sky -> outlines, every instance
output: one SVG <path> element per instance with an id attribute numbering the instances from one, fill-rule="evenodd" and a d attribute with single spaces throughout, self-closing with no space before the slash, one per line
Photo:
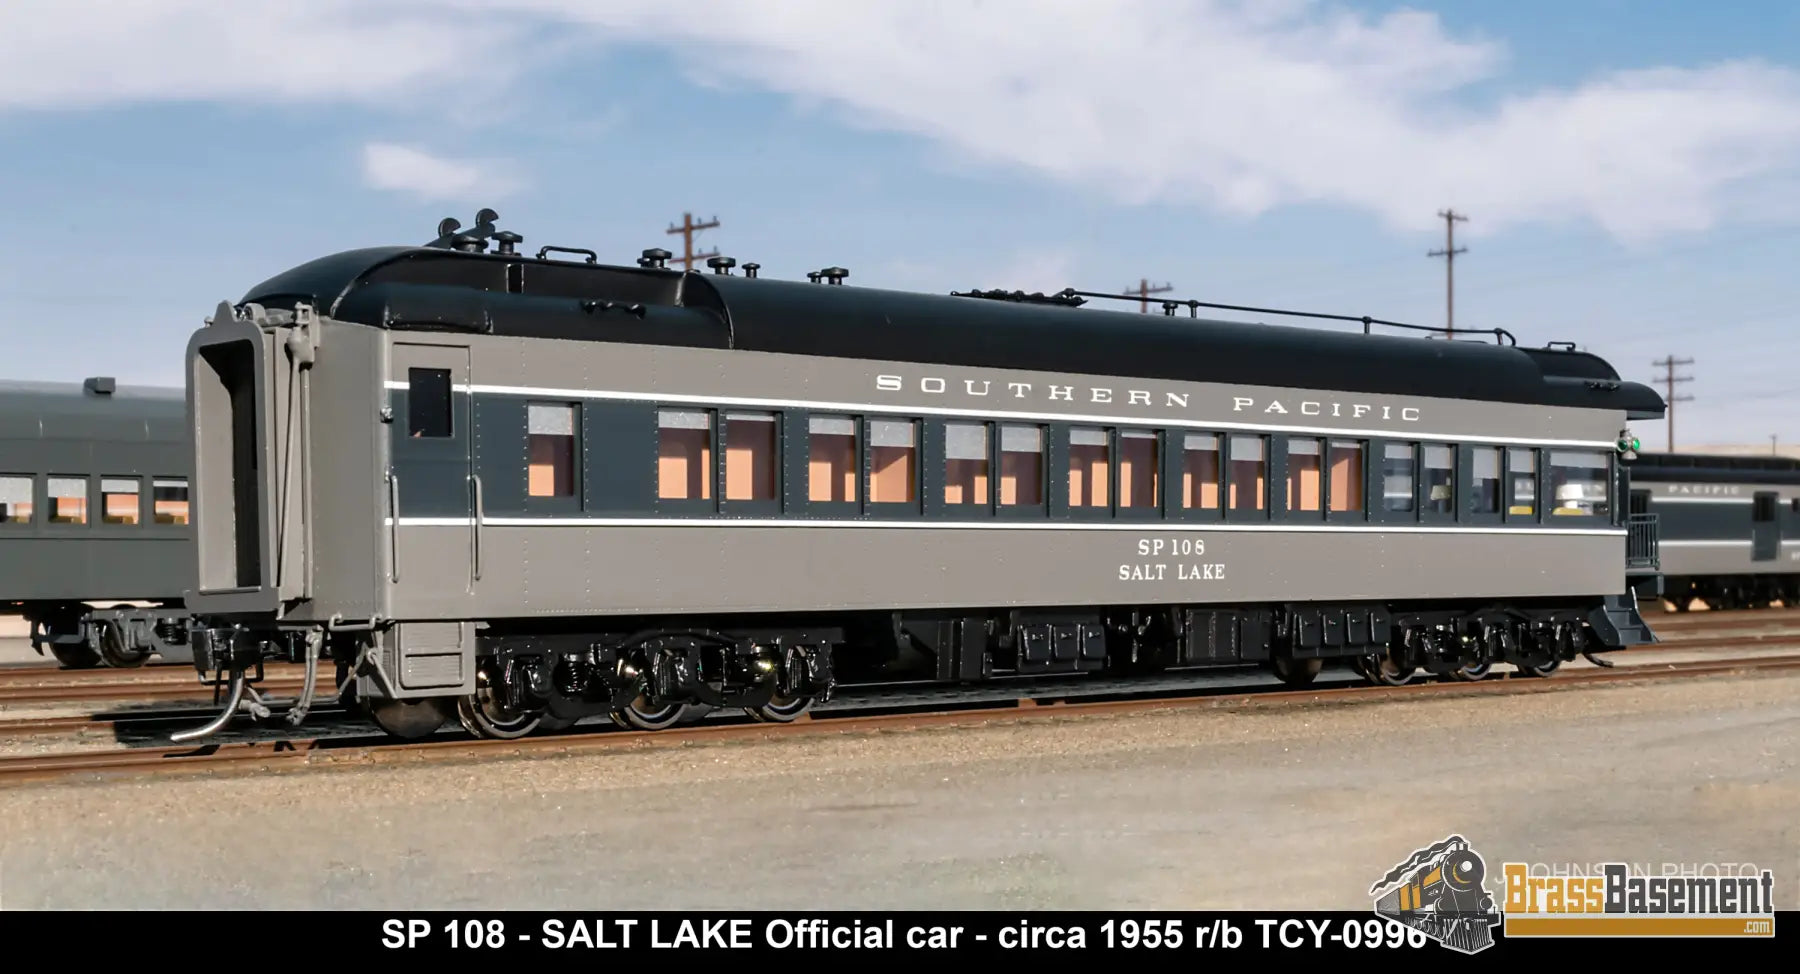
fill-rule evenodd
<path id="1" fill-rule="evenodd" d="M 1661 0 L 1426 4 L 1153 0 L 749 0 L 652 4 L 586 0 L 10 0 L 0 6 L 0 214 L 0 379 L 70 380 L 109 374 L 123 383 L 180 384 L 186 339 L 217 306 L 292 265 L 342 249 L 430 241 L 440 220 L 492 207 L 525 244 L 584 247 L 624 264 L 651 246 L 681 251 L 670 223 L 718 218 L 696 243 L 790 279 L 832 264 L 850 269 L 848 284 L 941 292 L 973 288 L 1120 291 L 1146 280 L 1176 298 L 1445 324 L 1445 208 L 1455 210 L 1454 314 L 1457 328 L 1505 328 L 1522 346 L 1574 341 L 1638 382 L 1660 377 L 1656 360 L 1680 358 L 1675 444 L 1800 444 L 1800 42 L 1800 4 Z M 1637 424 L 1645 449 L 1665 448 L 1666 423 Z"/>

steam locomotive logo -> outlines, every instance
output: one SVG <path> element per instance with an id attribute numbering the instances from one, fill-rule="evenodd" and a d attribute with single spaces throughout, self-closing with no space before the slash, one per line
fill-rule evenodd
<path id="1" fill-rule="evenodd" d="M 1476 954 L 1494 944 L 1491 928 L 1499 924 L 1501 919 L 1484 885 L 1485 863 L 1462 836 L 1455 835 L 1415 851 L 1370 888 L 1375 913 L 1418 930 L 1447 948 L 1467 954 Z"/>

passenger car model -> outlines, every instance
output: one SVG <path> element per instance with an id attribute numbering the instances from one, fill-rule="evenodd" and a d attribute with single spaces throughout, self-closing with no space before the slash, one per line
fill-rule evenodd
<path id="1" fill-rule="evenodd" d="M 139 666 L 155 653 L 172 662 L 189 662 L 183 592 L 192 585 L 194 550 L 189 533 L 189 457 L 185 397 L 181 389 L 120 387 L 112 378 L 96 377 L 81 383 L 0 382 L 0 607 L 25 615 L 33 646 L 41 653 L 47 650 L 66 667 Z M 141 603 L 97 609 L 92 603 Z"/>
<path id="2" fill-rule="evenodd" d="M 1698 598 L 1714 609 L 1766 608 L 1776 600 L 1790 607 L 1800 603 L 1800 460 L 1771 456 L 1720 456 L 1644 453 L 1632 464 L 1632 511 L 1656 516 L 1664 581 L 1663 597 L 1678 611 L 1687 611 Z"/>
<path id="3" fill-rule="evenodd" d="M 1578 653 L 1651 639 L 1635 609 L 1619 458 L 1627 421 L 1661 416 L 1663 400 L 1584 352 L 1200 320 L 1197 302 L 1168 303 L 1166 316 L 1086 309 L 1081 293 L 932 295 L 849 287 L 841 267 L 782 282 L 718 257 L 709 273 L 675 271 L 653 250 L 633 266 L 601 265 L 593 253 L 548 247 L 529 257 L 484 212 L 472 233 L 447 220 L 433 245 L 343 251 L 282 272 L 220 308 L 189 345 L 197 520 L 196 667 L 238 688 L 262 659 L 334 660 L 378 725 L 404 737 L 432 732 L 456 712 L 473 732 L 502 738 L 600 713 L 642 729 L 671 726 L 693 705 L 742 708 L 766 720 L 791 720 L 843 683 L 906 680 L 974 682 L 1012 677 L 1263 663 L 1299 683 L 1337 659 L 1391 684 L 1423 671 L 1477 678 L 1501 660 L 1544 675 Z"/>

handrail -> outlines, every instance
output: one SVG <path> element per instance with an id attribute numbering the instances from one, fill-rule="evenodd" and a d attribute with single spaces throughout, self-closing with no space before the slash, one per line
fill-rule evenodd
<path id="1" fill-rule="evenodd" d="M 396 583 L 400 580 L 399 569 L 399 537 L 400 519 L 398 507 L 399 496 L 398 477 L 390 470 L 388 474 L 390 514 L 390 581 Z"/>
<path id="2" fill-rule="evenodd" d="M 595 251 L 583 248 L 575 248 L 555 246 L 545 246 L 540 249 L 536 255 L 537 260 L 543 260 L 551 253 L 566 253 L 586 256 L 586 263 L 592 265 L 597 263 L 597 255 Z"/>
<path id="3" fill-rule="evenodd" d="M 472 575 L 474 580 L 481 580 L 481 535 L 484 519 L 484 507 L 481 477 L 472 473 L 470 479 L 473 488 Z"/>
<path id="4" fill-rule="evenodd" d="M 1204 302 L 1190 299 L 1177 300 L 1157 300 L 1166 316 L 1173 316 L 1176 308 L 1189 308 L 1191 318 L 1197 318 L 1199 307 L 1262 314 L 1268 314 L 1354 322 L 1361 322 L 1364 335 L 1371 334 L 1371 325 L 1377 325 L 1452 335 L 1458 332 L 1470 334 L 1489 334 L 1511 346 L 1517 346 L 1517 341 L 1511 333 L 1502 328 L 1474 329 L 1442 328 L 1404 323 L 1365 316 L 1355 316 L 1308 312 Z M 1141 304 L 1151 300 L 1139 295 L 1081 291 L 1073 288 L 1067 288 L 1052 297 L 1066 302 L 1070 298 L 1080 297 L 1137 302 Z"/>

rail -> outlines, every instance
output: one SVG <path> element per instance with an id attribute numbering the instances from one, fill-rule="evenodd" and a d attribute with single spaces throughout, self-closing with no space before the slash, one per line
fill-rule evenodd
<path id="1" fill-rule="evenodd" d="M 1800 670 L 1800 656 L 1781 655 L 1699 660 L 1636 659 L 1634 650 L 1615 668 L 1562 669 L 1550 679 L 1511 674 L 1472 681 L 1415 681 L 1402 686 L 1361 686 L 1348 680 L 1303 687 L 1192 684 L 1120 699 L 1103 690 L 1069 693 L 1069 685 L 1043 686 L 980 699 L 932 704 L 895 714 L 888 700 L 840 701 L 840 708 L 814 712 L 807 720 L 769 725 L 728 718 L 658 731 L 639 731 L 607 726 L 507 740 L 468 740 L 457 731 L 455 722 L 431 738 L 404 742 L 377 736 L 265 737 L 214 744 L 37 751 L 0 755 L 0 783 L 100 775 L 116 776 L 196 772 L 216 774 L 228 769 L 255 772 L 284 767 L 368 767 L 376 764 L 506 759 L 536 755 L 568 756 L 661 746 L 681 747 L 718 741 L 747 742 L 950 726 L 991 726 L 997 722 L 1034 723 L 1076 716 L 1105 716 L 1188 710 L 1240 711 L 1250 708 L 1317 707 L 1371 702 L 1573 691 L 1592 686 L 1731 676 L 1752 673 L 1780 674 Z"/>
<path id="2" fill-rule="evenodd" d="M 1658 514 L 1634 513 L 1627 516 L 1627 571 L 1644 571 L 1655 572 L 1660 570 Z"/>

